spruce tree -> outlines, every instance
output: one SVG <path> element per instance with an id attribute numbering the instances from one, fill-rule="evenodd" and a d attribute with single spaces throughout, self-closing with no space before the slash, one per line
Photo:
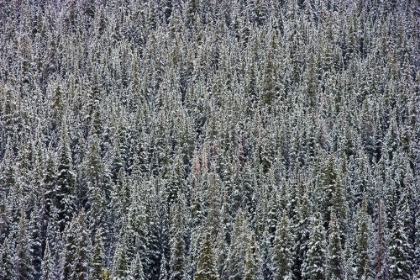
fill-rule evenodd
<path id="1" fill-rule="evenodd" d="M 345 270 L 343 256 L 343 252 L 341 246 L 340 227 L 339 229 L 338 222 L 334 211 L 331 214 L 330 227 L 330 231 L 328 241 L 328 245 L 327 260 L 326 265 L 327 279 L 343 279 Z"/>
<path id="2" fill-rule="evenodd" d="M 360 279 L 369 279 L 372 275 L 371 267 L 372 267 L 371 261 L 372 259 L 371 255 L 372 251 L 371 245 L 372 239 L 371 234 L 371 221 L 369 216 L 367 212 L 367 203 L 366 194 L 364 194 L 361 206 L 359 210 L 358 217 L 358 227 L 356 235 L 356 254 L 355 258 L 356 272 L 356 276 Z"/>
<path id="3" fill-rule="evenodd" d="M 168 264 L 168 262 L 166 258 L 163 254 L 160 266 L 159 275 L 159 280 L 168 280 L 169 278 L 169 273 L 167 268 Z"/>
<path id="4" fill-rule="evenodd" d="M 194 280 L 218 280 L 219 278 L 215 263 L 215 257 L 210 233 L 207 233 L 201 245 L 200 251 L 200 255 L 198 260 L 197 269 L 194 276 Z"/>
<path id="5" fill-rule="evenodd" d="M 326 235 L 321 218 L 319 213 L 315 213 L 312 218 L 312 221 L 310 237 L 306 258 L 302 266 L 303 274 L 304 278 L 312 280 L 326 279 L 326 264 L 327 252 Z"/>
<path id="6" fill-rule="evenodd" d="M 117 246 L 115 250 L 113 261 L 113 266 L 112 279 L 119 280 L 124 280 L 128 278 L 129 274 L 129 267 L 130 261 L 128 258 L 127 254 L 128 248 L 126 242 L 127 242 L 126 237 L 126 236 L 123 232 L 120 236 Z"/>
<path id="7" fill-rule="evenodd" d="M 275 279 L 291 279 L 292 277 L 293 254 L 294 242 L 291 228 L 289 220 L 285 212 L 284 212 L 281 219 L 278 224 L 276 229 L 276 233 L 274 241 L 273 256 L 273 264 Z"/>
<path id="8" fill-rule="evenodd" d="M 61 278 L 62 280 L 75 279 L 88 279 L 89 275 L 89 267 L 91 260 L 90 254 L 91 250 L 90 237 L 86 227 L 85 214 L 83 210 L 76 218 L 75 216 L 64 232 L 64 251 L 62 257 L 62 265 Z"/>
<path id="9" fill-rule="evenodd" d="M 246 252 L 245 259 L 244 278 L 242 279 L 247 280 L 256 279 L 256 275 L 258 272 L 258 267 L 254 258 L 254 253 L 253 253 L 251 248 L 249 247 L 248 247 Z"/>
<path id="10" fill-rule="evenodd" d="M 378 210 L 377 208 L 378 215 L 376 223 L 377 225 L 377 229 L 375 237 L 375 242 L 374 246 L 375 254 L 374 262 L 375 272 L 375 279 L 382 280 L 388 279 L 389 271 L 389 264 L 387 240 L 386 231 L 386 216 L 384 208 L 381 197 L 378 201 Z"/>
<path id="11" fill-rule="evenodd" d="M 56 277 L 54 268 L 55 268 L 53 256 L 51 254 L 49 243 L 47 240 L 44 255 L 42 262 L 41 275 L 41 280 L 53 280 L 57 279 Z"/>
<path id="12" fill-rule="evenodd" d="M 245 258 L 244 278 L 245 279 L 243 280 L 262 279 L 261 269 L 261 265 L 259 257 L 259 252 L 257 246 L 254 233 L 253 235 L 252 233 L 247 247 Z"/>
<path id="13" fill-rule="evenodd" d="M 104 269 L 105 265 L 105 257 L 103 244 L 101 235 L 100 230 L 97 230 L 95 236 L 95 242 L 93 248 L 92 257 L 92 261 L 90 273 L 90 278 L 88 279 L 95 280 L 102 280 L 102 273 Z"/>
<path id="14" fill-rule="evenodd" d="M 245 267 L 245 259 L 246 255 L 247 245 L 250 241 L 250 235 L 246 216 L 244 212 L 240 211 L 237 215 L 234 222 L 231 237 L 231 243 L 229 249 L 228 256 L 226 262 L 225 273 L 229 280 L 239 280 L 244 277 Z"/>
<path id="15" fill-rule="evenodd" d="M 15 275 L 14 258 L 13 251 L 14 253 L 14 242 L 9 241 L 9 238 L 5 238 L 2 245 L 0 249 L 0 260 L 2 265 L 0 267 L 0 279 L 5 280 L 14 279 Z"/>
<path id="16" fill-rule="evenodd" d="M 61 144 L 59 152 L 58 164 L 57 169 L 58 173 L 56 176 L 55 192 L 57 200 L 58 217 L 61 231 L 69 224 L 72 219 L 73 215 L 76 210 L 75 183 L 76 178 L 74 173 L 72 169 L 72 164 L 70 148 L 68 135 L 67 126 L 63 125 L 62 130 L 61 140 Z"/>
<path id="17" fill-rule="evenodd" d="M 409 218 L 410 212 L 404 196 L 402 198 L 398 206 L 396 219 L 394 223 L 394 226 L 390 235 L 389 254 L 390 270 L 389 274 L 390 278 L 395 279 L 410 279 L 412 275 L 412 249 L 409 242 L 407 233 L 406 222 Z"/>
<path id="18" fill-rule="evenodd" d="M 184 234 L 185 226 L 183 214 L 184 214 L 183 203 L 181 199 L 179 199 L 171 210 L 172 217 L 171 232 L 171 251 L 170 266 L 171 270 L 170 277 L 171 280 L 179 280 L 185 278 L 185 245 Z"/>
<path id="19" fill-rule="evenodd" d="M 137 254 L 133 261 L 132 261 L 130 269 L 129 278 L 131 280 L 144 280 L 145 278 L 144 272 L 143 271 L 143 267 L 139 254 Z"/>
<path id="20" fill-rule="evenodd" d="M 309 240 L 310 240 L 312 205 L 309 195 L 308 190 L 306 190 L 298 204 L 298 215 L 299 221 L 294 225 L 295 239 L 295 246 L 294 250 L 295 254 L 293 269 L 294 277 L 300 279 L 302 276 L 302 266 L 307 254 Z"/>
<path id="21" fill-rule="evenodd" d="M 34 210 L 31 213 L 29 227 L 31 238 L 31 244 L 32 262 L 34 269 L 34 279 L 39 279 L 41 271 L 42 255 L 42 235 L 41 237 L 42 231 L 41 210 L 39 209 L 38 204 L 35 204 Z"/>
<path id="22" fill-rule="evenodd" d="M 343 203 L 343 199 L 338 174 L 336 167 L 334 157 L 330 157 L 321 165 L 321 179 L 320 184 L 318 187 L 318 197 L 320 204 L 320 211 L 323 217 L 324 221 L 324 225 L 326 229 L 329 227 L 330 216 L 333 209 L 333 207 L 335 211 L 340 210 L 340 215 L 344 206 Z"/>
<path id="23" fill-rule="evenodd" d="M 21 280 L 27 279 L 29 280 L 33 279 L 34 269 L 32 262 L 31 247 L 30 237 L 28 233 L 27 228 L 25 214 L 24 210 L 22 208 L 19 226 L 16 235 L 16 243 L 14 260 L 15 278 Z"/>

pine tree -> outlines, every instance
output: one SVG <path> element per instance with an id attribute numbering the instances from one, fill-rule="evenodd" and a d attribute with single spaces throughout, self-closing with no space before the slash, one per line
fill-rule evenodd
<path id="1" fill-rule="evenodd" d="M 234 222 L 231 237 L 231 243 L 229 249 L 228 257 L 226 261 L 226 269 L 225 267 L 226 276 L 231 280 L 238 280 L 244 278 L 245 268 L 245 259 L 246 255 L 247 245 L 250 241 L 250 236 L 247 219 L 244 212 L 240 211 L 237 215 Z"/>
<path id="2" fill-rule="evenodd" d="M 127 254 L 128 248 L 126 242 L 126 237 L 124 233 L 123 232 L 120 236 L 119 241 L 114 254 L 113 265 L 112 279 L 119 280 L 124 280 L 128 278 L 129 274 L 129 264 L 130 260 L 128 258 Z"/>
<path id="3" fill-rule="evenodd" d="M 31 246 L 30 237 L 28 233 L 27 228 L 25 214 L 24 210 L 22 208 L 20 221 L 18 230 L 16 236 L 16 242 L 14 262 L 14 268 L 16 273 L 15 277 L 20 280 L 29 279 L 27 280 L 33 279 L 34 269 L 32 263 Z"/>
<path id="4" fill-rule="evenodd" d="M 171 251 L 170 266 L 171 270 L 170 279 L 173 280 L 179 280 L 185 278 L 185 248 L 184 231 L 185 227 L 183 213 L 184 213 L 182 200 L 178 199 L 171 211 L 172 216 L 171 233 Z"/>
<path id="5" fill-rule="evenodd" d="M 102 280 L 102 273 L 105 266 L 105 257 L 103 244 L 102 239 L 102 237 L 100 233 L 100 230 L 97 230 L 95 236 L 95 243 L 93 248 L 92 257 L 92 262 L 90 274 L 90 278 L 88 279 L 95 280 Z"/>
<path id="6" fill-rule="evenodd" d="M 169 275 L 167 267 L 168 262 L 167 261 L 166 256 L 163 255 L 162 258 L 160 267 L 159 276 L 159 280 L 167 280 L 169 279 Z"/>
<path id="7" fill-rule="evenodd" d="M 411 279 L 412 273 L 412 249 L 409 242 L 407 233 L 406 222 L 409 218 L 409 214 L 410 214 L 408 205 L 406 202 L 405 196 L 403 196 L 398 206 L 397 212 L 397 216 L 395 221 L 394 226 L 390 235 L 389 255 L 390 269 L 390 279 Z"/>
<path id="8" fill-rule="evenodd" d="M 318 192 L 319 192 L 318 197 L 320 201 L 320 211 L 323 216 L 325 229 L 328 229 L 330 219 L 331 211 L 335 211 L 340 225 L 345 225 L 346 208 L 345 201 L 343 194 L 342 187 L 339 181 L 339 175 L 335 165 L 335 161 L 333 157 L 329 157 L 327 161 L 321 168 L 321 180 Z"/>
<path id="9" fill-rule="evenodd" d="M 371 229 L 371 223 L 370 218 L 367 212 L 367 204 L 366 193 L 363 197 L 361 208 L 359 210 L 358 219 L 359 223 L 356 235 L 356 254 L 355 258 L 356 270 L 357 270 L 356 274 L 359 279 L 369 279 L 369 277 L 372 277 L 371 264 Z"/>
<path id="10" fill-rule="evenodd" d="M 378 210 L 377 208 L 378 215 L 377 222 L 377 227 L 375 245 L 375 257 L 374 262 L 376 277 L 375 279 L 382 280 L 388 279 L 388 269 L 389 271 L 388 262 L 388 253 L 387 249 L 388 247 L 386 241 L 386 226 L 385 228 L 386 218 L 385 211 L 381 197 L 378 202 Z"/>
<path id="11" fill-rule="evenodd" d="M 14 250 L 14 247 L 12 242 L 10 242 L 8 238 L 5 238 L 2 245 L 0 249 L 0 260 L 2 265 L 0 267 L 0 279 L 3 280 L 7 280 L 14 279 L 15 275 L 14 258 L 13 254 Z"/>
<path id="12" fill-rule="evenodd" d="M 57 279 L 55 273 L 54 269 L 55 265 L 54 264 L 54 260 L 51 254 L 49 243 L 47 240 L 44 255 L 42 262 L 41 275 L 41 280 L 53 280 Z"/>
<path id="13" fill-rule="evenodd" d="M 273 265 L 274 269 L 275 279 L 292 279 L 293 252 L 294 242 L 291 228 L 289 222 L 289 220 L 285 212 L 284 212 L 281 219 L 277 225 L 276 234 L 274 241 L 273 256 Z"/>
<path id="14" fill-rule="evenodd" d="M 322 221 L 319 213 L 315 213 L 312 219 L 312 229 L 310 234 L 310 238 L 308 246 L 308 250 L 306 258 L 303 264 L 303 276 L 307 279 L 316 280 L 322 279 L 326 279 L 326 263 L 327 251 L 326 236 Z"/>
<path id="15" fill-rule="evenodd" d="M 253 280 L 262 279 L 261 268 L 258 252 L 257 246 L 254 233 L 252 235 L 250 241 L 247 247 L 245 258 L 244 279 L 245 280 Z"/>
<path id="16" fill-rule="evenodd" d="M 43 208 L 45 212 L 45 218 L 44 216 L 45 226 L 46 226 L 51 216 L 51 209 L 57 205 L 57 195 L 55 187 L 56 177 L 56 169 L 55 162 L 51 154 L 45 160 L 45 164 L 44 169 L 45 167 L 44 175 L 42 183 L 43 191 L 44 191 L 43 198 Z"/>
<path id="17" fill-rule="evenodd" d="M 91 260 L 90 254 L 91 250 L 90 237 L 86 227 L 85 214 L 83 210 L 74 218 L 64 232 L 64 238 L 65 242 L 64 246 L 64 250 L 62 258 L 62 267 L 61 278 L 62 280 L 79 279 L 88 279 L 89 275 L 89 267 Z"/>
<path id="18" fill-rule="evenodd" d="M 330 227 L 330 231 L 328 241 L 327 263 L 326 264 L 327 279 L 343 279 L 345 270 L 343 256 L 343 252 L 341 246 L 341 242 L 340 231 L 335 213 L 336 212 L 332 212 L 331 214 Z"/>
<path id="19" fill-rule="evenodd" d="M 311 201 L 308 196 L 309 196 L 308 190 L 306 190 L 303 195 L 302 199 L 298 202 L 298 214 L 299 220 L 294 229 L 295 233 L 295 257 L 293 267 L 293 272 L 296 279 L 301 279 L 303 270 L 302 266 L 307 254 L 310 237 L 311 225 L 312 205 Z"/>
<path id="20" fill-rule="evenodd" d="M 31 236 L 31 244 L 32 262 L 34 269 L 34 279 L 39 279 L 41 271 L 42 257 L 42 235 L 41 237 L 42 223 L 40 215 L 41 213 L 37 203 L 31 213 L 29 228 Z"/>
<path id="21" fill-rule="evenodd" d="M 215 258 L 213 250 L 213 246 L 211 240 L 211 235 L 207 232 L 201 246 L 200 254 L 197 266 L 197 270 L 194 276 L 194 280 L 218 280 L 219 278 L 215 263 Z"/>
<path id="22" fill-rule="evenodd" d="M 129 279 L 132 280 L 144 280 L 145 278 L 143 270 L 143 268 L 139 254 L 137 254 L 133 261 L 132 261 L 130 269 L 130 274 Z"/>
<path id="23" fill-rule="evenodd" d="M 67 128 L 64 124 L 62 128 L 61 142 L 61 146 L 59 152 L 59 160 L 57 169 L 58 173 L 56 177 L 55 192 L 57 200 L 57 207 L 59 216 L 60 230 L 63 231 L 66 225 L 68 225 L 72 219 L 74 213 L 76 209 L 75 192 L 75 175 L 71 167 L 72 163 Z"/>
<path id="24" fill-rule="evenodd" d="M 97 185 L 96 185 L 91 188 L 89 195 L 90 204 L 90 208 L 87 214 L 88 217 L 89 227 L 92 232 L 98 231 L 105 223 L 106 219 L 106 198 L 103 190 Z"/>
<path id="25" fill-rule="evenodd" d="M 71 279 L 79 280 L 84 279 L 89 279 L 89 268 L 91 261 L 91 251 L 92 249 L 89 231 L 86 227 L 85 214 L 83 209 L 78 218 L 78 235 L 76 241 L 77 250 L 76 251 L 76 259 L 73 264 L 73 270 L 71 275 Z"/>

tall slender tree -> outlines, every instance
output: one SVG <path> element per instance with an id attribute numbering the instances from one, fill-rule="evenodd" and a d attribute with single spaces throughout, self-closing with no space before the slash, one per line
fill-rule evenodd
<path id="1" fill-rule="evenodd" d="M 194 280 L 218 280 L 219 276 L 216 268 L 214 251 L 211 239 L 210 233 L 206 233 L 205 237 L 201 245 L 200 254 L 197 266 L 197 270 L 194 276 Z"/>
<path id="2" fill-rule="evenodd" d="M 308 251 L 305 260 L 303 264 L 303 276 L 308 279 L 326 279 L 326 268 L 327 248 L 326 235 L 325 230 L 323 226 L 323 222 L 319 213 L 315 213 L 312 219 L 311 225 L 312 229 L 310 234 L 310 238 L 308 246 Z"/>
<path id="3" fill-rule="evenodd" d="M 274 269 L 275 279 L 292 279 L 293 252 L 294 244 L 294 236 L 292 235 L 292 231 L 289 220 L 285 212 L 284 212 L 281 219 L 278 224 L 276 230 L 276 235 L 274 240 L 273 257 L 273 263 Z"/>
<path id="4" fill-rule="evenodd" d="M 31 243 L 30 238 L 27 227 L 27 223 L 24 210 L 22 208 L 21 213 L 19 227 L 16 234 L 16 241 L 14 261 L 15 278 L 21 280 L 26 279 L 30 280 L 33 279 L 34 269 L 32 262 L 31 247 Z"/>

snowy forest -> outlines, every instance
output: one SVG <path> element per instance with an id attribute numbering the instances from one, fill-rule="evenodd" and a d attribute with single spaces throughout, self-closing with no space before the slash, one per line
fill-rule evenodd
<path id="1" fill-rule="evenodd" d="M 2 0 L 0 4 L 0 280 L 113 280 L 134 279 L 178 280 L 381 279 L 420 279 L 420 5 L 419 1 L 287 0 Z"/>

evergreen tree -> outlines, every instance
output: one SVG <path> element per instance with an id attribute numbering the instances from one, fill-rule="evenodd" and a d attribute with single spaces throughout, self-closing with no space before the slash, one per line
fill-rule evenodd
<path id="1" fill-rule="evenodd" d="M 20 280 L 27 279 L 33 279 L 34 269 L 32 262 L 31 247 L 30 237 L 28 233 L 27 228 L 25 214 L 24 210 L 22 208 L 19 226 L 16 235 L 16 241 L 14 261 L 15 277 Z"/>
<path id="2" fill-rule="evenodd" d="M 293 267 L 293 272 L 296 279 L 301 279 L 302 275 L 302 266 L 307 254 L 308 246 L 310 238 L 312 208 L 312 204 L 308 196 L 309 196 L 307 189 L 303 195 L 302 199 L 298 202 L 298 216 L 299 220 L 295 227 L 295 256 Z"/>
<path id="3" fill-rule="evenodd" d="M 194 276 L 194 280 L 218 280 L 219 278 L 215 263 L 215 256 L 213 250 L 213 246 L 211 240 L 211 235 L 207 232 L 201 246 L 200 254 L 197 266 L 197 270 Z"/>
<path id="4" fill-rule="evenodd" d="M 137 254 L 134 260 L 132 261 L 130 269 L 130 280 L 144 280 L 145 278 L 141 261 L 140 256 Z"/>
<path id="5" fill-rule="evenodd" d="M 90 274 L 90 278 L 88 279 L 97 280 L 102 280 L 102 275 L 105 265 L 105 257 L 103 244 L 101 235 L 99 230 L 97 230 L 95 236 L 95 241 L 92 254 L 92 262 Z"/>
<path id="6" fill-rule="evenodd" d="M 310 238 L 308 246 L 308 250 L 306 258 L 303 264 L 303 274 L 304 278 L 309 279 L 326 279 L 326 263 L 327 251 L 326 236 L 322 221 L 319 213 L 315 213 L 312 219 L 312 229 L 310 234 Z"/>
<path id="7" fill-rule="evenodd" d="M 276 234 L 274 241 L 273 256 L 273 265 L 274 269 L 275 279 L 292 279 L 293 250 L 294 242 L 292 232 L 290 225 L 289 220 L 285 212 L 284 212 L 281 219 L 277 225 Z"/>
<path id="8" fill-rule="evenodd" d="M 2 265 L 0 267 L 0 279 L 5 280 L 13 279 L 15 276 L 14 258 L 13 254 L 14 250 L 14 247 L 12 242 L 10 242 L 8 238 L 5 238 L 2 245 L 0 249 L 0 260 Z"/>
<path id="9" fill-rule="evenodd" d="M 88 279 L 89 275 L 89 267 L 91 260 L 90 254 L 91 250 L 90 237 L 86 227 L 85 214 L 83 210 L 74 218 L 64 232 L 64 240 L 65 240 L 63 256 L 62 257 L 62 266 L 61 279 L 65 280 L 76 279 Z"/>
<path id="10" fill-rule="evenodd" d="M 419 276 L 420 274 L 420 210 L 417 210 L 416 217 L 415 225 L 416 229 L 415 240 L 415 267 L 418 271 Z"/>
<path id="11" fill-rule="evenodd" d="M 356 270 L 357 270 L 356 274 L 359 279 L 368 279 L 372 277 L 371 265 L 371 233 L 371 223 L 370 218 L 367 212 L 367 200 L 366 193 L 363 197 L 361 208 L 359 210 L 358 219 L 359 223 L 356 235 L 356 254 L 355 258 Z"/>
<path id="12" fill-rule="evenodd" d="M 0 1 L 0 191 L 0 279 L 18 280 L 31 263 L 33 279 L 41 278 L 41 256 L 45 258 L 45 278 L 87 278 L 92 279 L 130 278 L 140 263 L 146 279 L 193 278 L 196 272 L 205 232 L 209 231 L 218 277 L 224 279 L 286 278 L 278 262 L 290 269 L 285 256 L 291 253 L 293 278 L 392 279 L 413 277 L 420 269 L 420 220 L 419 207 L 420 125 L 419 1 L 212 0 L 106 1 L 4 1 Z M 289 241 L 278 242 L 283 211 L 287 214 L 294 252 L 287 251 Z M 100 229 L 104 230 L 95 245 L 91 247 L 89 242 Z M 77 221 L 83 208 L 87 216 L 83 226 Z M 21 225 L 23 216 L 26 221 L 26 234 Z M 176 209 L 179 198 L 183 209 Z"/>
<path id="13" fill-rule="evenodd" d="M 160 267 L 159 276 L 159 280 L 167 280 L 169 279 L 169 275 L 167 267 L 167 261 L 165 256 L 162 256 L 161 264 Z"/>
<path id="14" fill-rule="evenodd" d="M 327 263 L 326 264 L 327 279 L 343 279 L 345 270 L 344 269 L 343 250 L 342 252 L 341 244 L 340 231 L 335 213 L 336 212 L 332 212 L 331 214 L 330 227 L 330 231 L 328 241 Z"/>
<path id="15" fill-rule="evenodd" d="M 340 226 L 342 229 L 342 236 L 345 237 L 346 225 L 346 220 L 347 206 L 344 198 L 342 183 L 341 185 L 339 174 L 336 167 L 335 161 L 333 157 L 329 157 L 326 162 L 322 164 L 321 171 L 321 180 L 319 190 L 320 211 L 323 216 L 325 229 L 328 229 L 331 217 L 331 211 L 335 212 Z"/>
<path id="16" fill-rule="evenodd" d="M 226 269 L 225 267 L 226 276 L 231 280 L 238 280 L 243 278 L 245 271 L 245 259 L 246 255 L 247 245 L 250 241 L 250 236 L 249 229 L 247 224 L 248 222 L 246 216 L 244 212 L 240 211 L 237 215 L 234 222 L 231 236 L 231 243 L 229 249 L 228 257 L 226 261 Z"/>
<path id="17" fill-rule="evenodd" d="M 247 247 L 245 258 L 244 280 L 258 279 L 262 279 L 261 269 L 260 262 L 258 254 L 259 253 L 256 247 L 256 242 L 254 234 L 252 234 L 251 239 Z"/>
<path id="18" fill-rule="evenodd" d="M 375 257 L 374 262 L 376 277 L 375 279 L 383 280 L 384 279 L 388 279 L 388 253 L 387 249 L 388 247 L 386 241 L 386 226 L 385 228 L 386 218 L 385 211 L 381 197 L 378 202 L 378 208 L 377 227 L 375 245 Z"/>
<path id="19" fill-rule="evenodd" d="M 34 204 L 36 205 L 31 213 L 29 227 L 31 238 L 31 244 L 32 262 L 34 269 L 34 279 L 39 279 L 41 271 L 42 257 L 42 228 L 41 211 L 38 206 L 38 204 Z"/>
<path id="20" fill-rule="evenodd" d="M 183 204 L 182 199 L 178 199 L 171 211 L 172 216 L 171 233 L 171 251 L 170 266 L 171 270 L 170 279 L 173 280 L 179 280 L 185 278 L 185 248 L 184 231 L 185 227 L 183 213 L 184 215 Z"/>
<path id="21" fill-rule="evenodd" d="M 54 264 L 54 260 L 51 254 L 49 243 L 47 240 L 44 255 L 42 262 L 42 268 L 41 280 L 52 280 L 57 279 L 55 273 L 54 269 L 55 265 Z"/>
<path id="22" fill-rule="evenodd" d="M 126 242 L 126 236 L 123 232 L 120 236 L 118 244 L 115 250 L 113 262 L 113 266 L 112 279 L 119 280 L 123 280 L 128 279 L 129 273 L 129 264 L 130 260 L 128 258 L 127 254 L 128 248 Z"/>
<path id="23" fill-rule="evenodd" d="M 397 210 L 397 216 L 395 221 L 394 226 L 390 235 L 389 254 L 390 270 L 389 275 L 391 279 L 411 279 L 412 273 L 412 249 L 409 242 L 407 233 L 406 222 L 409 217 L 409 210 L 408 205 L 406 202 L 405 197 L 402 197 Z"/>
<path id="24" fill-rule="evenodd" d="M 58 217 L 60 225 L 60 230 L 63 231 L 66 225 L 68 225 L 72 219 L 74 213 L 76 209 L 75 192 L 75 175 L 73 171 L 71 166 L 72 162 L 67 129 L 67 126 L 63 125 L 62 130 L 62 134 L 61 139 L 62 143 L 59 152 L 58 166 L 57 169 L 58 173 L 56 176 L 55 192 L 57 200 Z"/>

